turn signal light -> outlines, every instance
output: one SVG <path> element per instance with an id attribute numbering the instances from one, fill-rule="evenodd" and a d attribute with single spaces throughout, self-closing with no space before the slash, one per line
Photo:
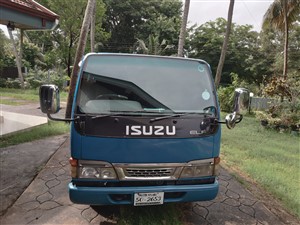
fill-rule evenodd
<path id="1" fill-rule="evenodd" d="M 221 159 L 220 157 L 215 157 L 214 160 L 214 164 L 216 165 L 220 163 Z"/>
<path id="2" fill-rule="evenodd" d="M 77 159 L 73 159 L 72 156 L 69 160 L 69 162 L 71 166 L 71 176 L 72 178 L 76 178 L 77 176 L 77 169 L 78 161 Z"/>
<path id="3" fill-rule="evenodd" d="M 69 162 L 72 167 L 76 167 L 78 164 L 78 160 L 76 159 L 72 159 L 74 158 L 70 157 Z"/>

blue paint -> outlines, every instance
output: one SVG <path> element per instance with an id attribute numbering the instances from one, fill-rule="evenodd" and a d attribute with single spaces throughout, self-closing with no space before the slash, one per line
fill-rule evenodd
<path id="1" fill-rule="evenodd" d="M 221 129 L 219 128 L 214 134 L 205 136 L 185 138 L 130 138 L 122 137 L 118 138 L 108 137 L 100 137 L 81 134 L 75 130 L 74 122 L 71 123 L 71 156 L 75 159 L 83 160 L 104 161 L 112 164 L 117 163 L 145 164 L 150 163 L 186 163 L 195 160 L 211 159 L 219 156 L 220 150 Z M 148 186 L 106 187 L 80 187 L 75 185 L 71 182 L 69 185 L 69 193 L 71 201 L 75 203 L 94 205 L 127 204 L 133 204 L 133 197 L 134 193 L 143 192 L 163 192 L 167 193 L 178 192 L 182 192 L 183 196 L 171 198 L 165 198 L 164 202 L 177 202 L 204 201 L 214 199 L 218 192 L 219 183 L 216 181 L 212 184 L 182 185 Z M 82 61 L 80 70 L 74 95 L 72 114 L 72 118 L 74 117 L 82 73 L 89 66 L 87 64 L 89 56 L 103 55 L 114 56 L 133 56 L 124 54 L 88 54 Z M 207 85 L 211 88 L 209 93 L 206 89 L 204 98 L 207 98 L 208 93 L 210 96 L 210 101 L 216 100 L 217 113 L 219 118 L 220 110 L 217 101 L 216 92 L 211 75 Z M 122 195 L 131 195 L 130 199 L 119 201 L 113 200 L 111 196 L 115 194 Z M 211 74 L 209 65 L 203 61 L 197 60 L 207 66 L 206 72 L 204 66 L 200 65 L 195 69 L 203 73 L 209 72 Z M 97 65 L 95 60 L 89 70 L 94 71 Z M 73 177 L 73 181 L 80 181 L 81 179 Z M 107 182 L 119 182 L 114 179 Z"/>
<path id="2" fill-rule="evenodd" d="M 217 196 L 219 185 L 217 181 L 213 184 L 201 185 L 170 185 L 166 186 L 144 187 L 77 187 L 70 183 L 69 186 L 69 196 L 72 202 L 79 204 L 100 205 L 133 204 L 133 197 L 134 193 L 164 192 L 165 193 L 179 192 L 183 192 L 183 196 L 172 198 L 165 198 L 164 203 L 186 202 L 197 201 L 208 201 L 213 199 Z M 125 200 L 117 201 L 113 200 L 111 196 L 115 194 L 122 195 L 129 195 L 131 196 L 130 200 Z"/>

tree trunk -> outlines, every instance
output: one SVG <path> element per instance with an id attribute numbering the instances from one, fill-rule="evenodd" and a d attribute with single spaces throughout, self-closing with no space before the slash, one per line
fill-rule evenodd
<path id="1" fill-rule="evenodd" d="M 71 118 L 72 105 L 74 96 L 74 92 L 76 85 L 77 81 L 78 73 L 80 69 L 78 65 L 84 54 L 84 52 L 86 44 L 87 36 L 91 20 L 91 15 L 95 6 L 95 0 L 89 0 L 86 9 L 84 19 L 82 25 L 78 44 L 76 52 L 74 64 L 70 83 L 70 87 L 67 104 L 65 117 L 67 118 Z"/>
<path id="2" fill-rule="evenodd" d="M 72 58 L 71 55 L 71 51 L 73 47 L 73 36 L 71 32 L 69 39 L 70 40 L 68 48 L 68 52 L 67 65 L 67 72 L 69 77 L 71 77 L 72 73 L 71 66 L 71 62 Z"/>
<path id="3" fill-rule="evenodd" d="M 95 52 L 95 48 L 94 50 L 95 46 L 95 20 L 96 8 L 96 4 L 95 6 L 92 13 L 91 17 L 91 21 L 90 36 L 91 52 Z"/>
<path id="4" fill-rule="evenodd" d="M 14 39 L 11 28 L 7 27 L 8 32 L 13 46 L 13 51 L 16 59 L 16 63 L 18 72 L 18 76 L 20 80 L 21 84 L 21 87 L 24 88 L 24 80 L 23 75 L 21 69 L 21 64 L 19 55 L 17 49 Z"/>
<path id="5" fill-rule="evenodd" d="M 181 28 L 179 37 L 178 50 L 178 55 L 179 57 L 183 57 L 183 49 L 185 41 L 186 31 L 187 22 L 189 10 L 190 2 L 190 0 L 185 0 L 185 4 L 184 9 L 182 20 Z"/>
<path id="6" fill-rule="evenodd" d="M 19 60 L 21 68 L 22 68 L 22 64 L 23 52 L 23 42 L 24 32 L 21 28 L 20 30 L 20 34 L 19 47 L 20 45 L 19 50 Z"/>
<path id="7" fill-rule="evenodd" d="M 283 78 L 285 79 L 287 78 L 288 62 L 288 34 L 289 30 L 288 27 L 287 8 L 287 4 L 286 0 L 283 0 L 283 6 L 284 22 L 284 31 L 285 35 L 284 52 L 284 59 L 283 74 Z"/>
<path id="8" fill-rule="evenodd" d="M 226 32 L 222 48 L 221 53 L 220 59 L 218 65 L 216 74 L 215 79 L 215 84 L 216 88 L 218 88 L 221 78 L 222 71 L 225 59 L 227 48 L 229 38 L 231 30 L 232 18 L 233 16 L 234 0 L 230 0 L 230 3 L 228 13 L 227 23 Z"/>

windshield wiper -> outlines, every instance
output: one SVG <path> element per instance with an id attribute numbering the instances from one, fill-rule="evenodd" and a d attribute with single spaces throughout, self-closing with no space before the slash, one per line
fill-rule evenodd
<path id="1" fill-rule="evenodd" d="M 114 116 L 131 115 L 135 115 L 135 113 L 149 113 L 153 114 L 153 112 L 140 110 L 138 111 L 112 111 L 105 113 L 96 115 L 92 114 L 83 114 L 81 115 L 90 116 L 93 121 L 93 119 L 104 118 Z"/>
<path id="2" fill-rule="evenodd" d="M 204 113 L 200 112 L 202 113 L 198 112 L 188 112 L 186 113 L 177 113 L 164 116 L 160 117 L 158 117 L 150 119 L 150 123 L 151 122 L 167 119 L 169 118 L 180 117 L 188 115 L 211 115 L 211 113 L 203 112 Z"/>

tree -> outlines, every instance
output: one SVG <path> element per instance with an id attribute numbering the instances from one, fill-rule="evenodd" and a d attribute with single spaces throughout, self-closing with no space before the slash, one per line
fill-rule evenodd
<path id="1" fill-rule="evenodd" d="M 91 52 L 95 52 L 95 23 L 96 5 L 95 5 L 92 12 L 91 16 L 90 31 L 90 40 Z"/>
<path id="2" fill-rule="evenodd" d="M 292 30 L 290 30 L 289 38 L 290 42 L 289 47 L 289 70 L 292 71 L 300 71 L 300 31 L 300 23 L 295 23 Z M 299 18 L 300 20 L 300 17 Z"/>
<path id="3" fill-rule="evenodd" d="M 8 56 L 8 52 L 6 48 L 7 48 L 7 45 L 9 45 L 9 40 L 4 33 L 2 29 L 0 29 L 0 41 L 1 39 L 0 44 L 0 68 L 2 71 L 2 68 L 7 66 L 7 64 L 6 60 Z"/>
<path id="4" fill-rule="evenodd" d="M 183 14 L 181 28 L 179 38 L 178 51 L 178 55 L 179 57 L 183 57 L 183 49 L 185 41 L 186 31 L 187 22 L 189 10 L 190 2 L 190 0 L 185 0 L 185 4 Z"/>
<path id="5" fill-rule="evenodd" d="M 72 1 L 72 7 L 70 7 L 70 0 L 38 0 L 39 3 L 50 9 L 61 17 L 59 19 L 59 24 L 55 30 L 51 32 L 32 32 L 34 31 L 27 32 L 30 40 L 31 41 L 42 48 L 45 55 L 48 53 L 52 55 L 54 50 L 56 56 L 56 60 L 60 59 L 59 60 L 62 67 L 63 66 L 69 76 L 71 76 L 73 61 L 74 63 L 74 57 L 80 34 L 81 27 L 81 23 L 82 23 L 87 2 L 86 0 L 80 0 Z M 105 7 L 102 1 L 97 0 L 96 2 L 95 31 L 95 42 L 102 42 L 108 38 L 108 34 L 101 29 L 102 21 L 105 11 Z M 90 49 L 89 45 L 87 49 Z"/>
<path id="6" fill-rule="evenodd" d="M 297 16 L 299 16 L 300 8 L 300 1 L 298 0 L 275 0 L 270 6 L 264 16 L 263 21 L 263 28 L 266 29 L 266 27 L 270 26 L 277 30 L 281 31 L 285 36 L 284 52 L 283 75 L 283 76 L 285 80 L 287 76 L 288 64 L 288 46 L 289 32 L 289 28 L 293 22 L 297 19 Z"/>
<path id="7" fill-rule="evenodd" d="M 165 39 L 170 43 L 177 45 L 180 26 L 180 18 L 182 2 L 179 0 L 133 0 L 122 1 L 116 0 L 104 0 L 107 8 L 106 15 L 103 24 L 104 31 L 111 33 L 111 36 L 108 41 L 104 44 L 103 51 L 108 52 L 132 52 L 137 39 L 146 40 L 149 36 L 151 34 L 160 38 L 159 42 Z"/>
<path id="8" fill-rule="evenodd" d="M 225 59 L 227 48 L 227 46 L 231 29 L 232 20 L 234 4 L 234 0 L 230 0 L 230 3 L 228 13 L 227 23 L 225 36 L 221 52 L 221 54 L 215 78 L 215 83 L 216 87 L 218 87 L 221 79 L 221 75 Z"/>
<path id="9" fill-rule="evenodd" d="M 278 41 L 278 37 L 273 33 L 264 33 L 264 36 L 260 36 L 253 28 L 251 25 L 237 25 L 233 23 L 228 43 L 229 48 L 226 54 L 226 59 L 223 66 L 221 83 L 226 85 L 231 83 L 231 73 L 238 74 L 239 78 L 250 83 L 260 84 L 263 80 L 265 76 L 270 76 L 273 72 L 273 67 L 271 66 L 274 62 L 275 55 Z M 214 21 L 210 21 L 197 27 L 198 26 L 192 26 L 189 30 L 187 40 L 187 52 L 189 57 L 202 59 L 206 61 L 210 64 L 213 74 L 216 72 L 217 68 L 224 36 L 224 31 L 226 28 L 226 20 L 222 18 L 218 18 Z"/>
<path id="10" fill-rule="evenodd" d="M 71 115 L 71 112 L 74 95 L 77 80 L 79 69 L 79 65 L 78 65 L 84 54 L 86 43 L 88 30 L 91 24 L 91 21 L 92 17 L 96 2 L 95 1 L 97 0 L 89 0 L 85 11 L 85 14 L 81 29 L 79 40 L 79 43 L 78 43 L 75 57 L 74 66 L 72 73 L 70 87 L 67 104 L 65 117 L 70 119 Z"/>
<path id="11" fill-rule="evenodd" d="M 24 88 L 24 80 L 23 75 L 21 69 L 21 63 L 18 51 L 17 50 L 17 49 L 14 38 L 12 33 L 12 29 L 11 28 L 7 26 L 7 28 L 11 41 L 13 47 L 13 51 L 15 56 L 15 60 L 17 65 L 18 75 L 19 78 L 21 83 L 21 87 Z"/>
<path id="12" fill-rule="evenodd" d="M 140 52 L 144 54 L 155 55 L 163 55 L 166 51 L 167 50 L 173 48 L 173 46 L 171 45 L 167 45 L 167 41 L 165 39 L 161 42 L 159 42 L 159 36 L 156 36 L 150 35 L 149 34 L 147 46 L 144 41 L 140 39 L 137 39 L 137 41 L 138 45 L 136 49 L 138 53 Z"/>

